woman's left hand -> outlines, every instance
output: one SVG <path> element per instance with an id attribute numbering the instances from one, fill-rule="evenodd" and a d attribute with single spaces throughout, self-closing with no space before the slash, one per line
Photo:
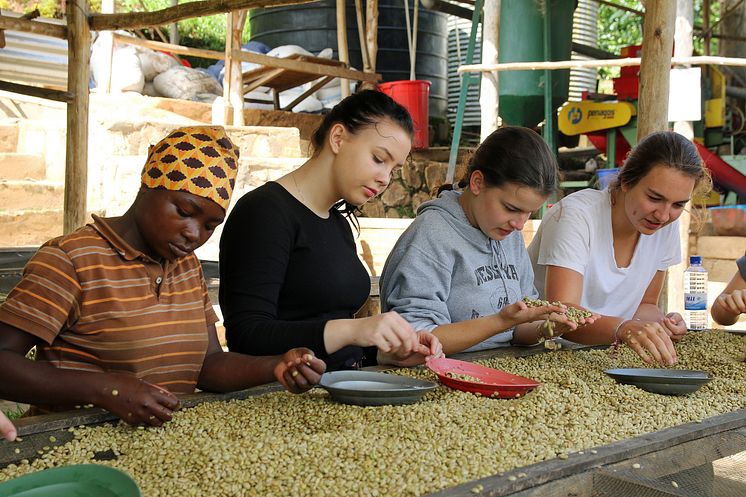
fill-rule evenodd
<path id="1" fill-rule="evenodd" d="M 431 359 L 443 357 L 442 345 L 437 337 L 431 333 L 426 331 L 420 331 L 416 333 L 418 344 L 418 348 L 406 355 L 378 352 L 378 364 L 389 364 L 404 367 L 409 367 L 422 364 Z"/>
<path id="2" fill-rule="evenodd" d="M 0 436 L 11 442 L 15 440 L 17 435 L 16 429 L 12 422 L 8 419 L 2 411 L 0 411 Z"/>
<path id="3" fill-rule="evenodd" d="M 326 364 L 321 360 L 315 357 L 312 351 L 306 348 L 294 348 L 282 355 L 275 367 L 274 374 L 276 378 L 286 389 L 292 393 L 302 393 L 312 388 L 319 383 L 321 376 L 326 371 Z"/>
<path id="4" fill-rule="evenodd" d="M 687 327 L 683 318 L 679 313 L 671 312 L 666 315 L 662 322 L 664 328 L 672 341 L 677 342 L 683 338 L 687 332 Z"/>

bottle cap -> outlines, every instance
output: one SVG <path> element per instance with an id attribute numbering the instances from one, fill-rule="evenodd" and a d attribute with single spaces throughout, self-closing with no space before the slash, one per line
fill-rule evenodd
<path id="1" fill-rule="evenodd" d="M 690 256 L 690 265 L 694 265 L 696 264 L 698 265 L 702 263 L 702 257 L 700 256 Z"/>

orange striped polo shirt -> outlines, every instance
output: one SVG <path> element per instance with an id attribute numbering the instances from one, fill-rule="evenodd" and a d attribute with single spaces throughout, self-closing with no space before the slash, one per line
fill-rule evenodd
<path id="1" fill-rule="evenodd" d="M 94 216 L 94 222 L 69 235 L 53 239 L 44 244 L 25 267 L 22 280 L 11 292 L 0 309 L 0 321 L 25 331 L 47 342 L 37 352 L 37 359 L 61 368 L 99 372 L 105 371 L 130 373 L 146 381 L 165 387 L 174 393 L 193 393 L 208 347 L 207 326 L 217 322 L 208 294 L 200 263 L 193 254 L 162 265 L 129 245 L 102 219 Z"/>

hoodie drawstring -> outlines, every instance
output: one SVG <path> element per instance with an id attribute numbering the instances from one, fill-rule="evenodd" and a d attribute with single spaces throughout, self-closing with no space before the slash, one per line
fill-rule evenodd
<path id="1" fill-rule="evenodd" d="M 504 291 L 506 299 L 506 306 L 510 299 L 506 282 L 502 273 L 502 269 L 499 263 L 499 259 L 506 261 L 507 258 L 501 245 L 500 242 L 493 239 L 489 239 L 490 246 L 492 255 L 492 262 L 501 281 Z"/>

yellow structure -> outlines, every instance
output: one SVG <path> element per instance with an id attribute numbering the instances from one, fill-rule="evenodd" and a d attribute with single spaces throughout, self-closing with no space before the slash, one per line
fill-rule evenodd
<path id="1" fill-rule="evenodd" d="M 635 107 L 627 102 L 597 102 L 589 100 L 584 100 L 579 102 L 568 102 L 559 110 L 558 123 L 559 130 L 564 134 L 570 136 L 625 126 L 636 113 Z"/>

